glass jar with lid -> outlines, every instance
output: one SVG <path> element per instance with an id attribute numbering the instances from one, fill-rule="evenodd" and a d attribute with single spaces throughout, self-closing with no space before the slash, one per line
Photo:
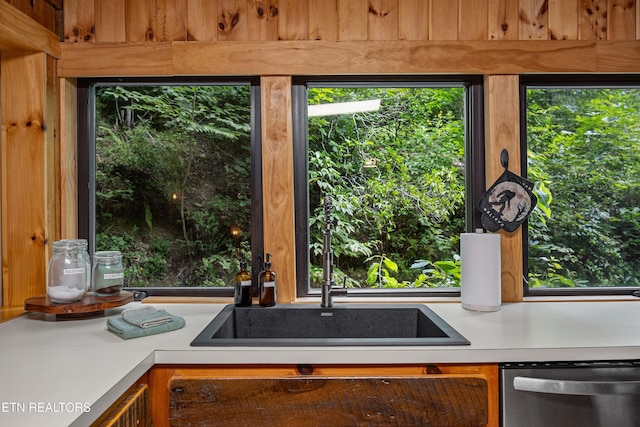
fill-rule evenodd
<path id="1" fill-rule="evenodd" d="M 85 261 L 87 271 L 87 275 L 86 288 L 87 292 L 91 290 L 91 270 L 92 266 L 91 263 L 91 259 L 88 252 L 88 243 L 86 239 L 78 239 L 73 241 L 79 245 L 80 255 Z"/>
<path id="2" fill-rule="evenodd" d="M 99 296 L 109 296 L 118 295 L 122 289 L 124 278 L 124 271 L 122 261 L 122 254 L 118 251 L 99 251 L 94 253 L 93 261 L 92 278 L 94 295 Z"/>
<path id="3" fill-rule="evenodd" d="M 66 242 L 78 247 L 80 257 L 85 261 L 86 268 L 87 274 L 86 288 L 85 288 L 87 292 L 91 290 L 91 271 L 92 267 L 91 263 L 91 259 L 88 252 L 88 243 L 86 239 L 70 239 L 66 240 L 60 240 Z"/>
<path id="4" fill-rule="evenodd" d="M 47 273 L 47 295 L 52 302 L 57 303 L 67 303 L 81 300 L 85 295 L 87 288 L 87 276 L 89 273 L 87 267 L 86 260 L 81 253 L 81 248 L 74 242 L 67 240 L 53 242 L 53 254 L 48 264 Z"/>

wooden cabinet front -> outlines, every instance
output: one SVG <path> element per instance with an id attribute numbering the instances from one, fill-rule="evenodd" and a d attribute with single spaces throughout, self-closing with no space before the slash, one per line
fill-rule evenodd
<path id="1" fill-rule="evenodd" d="M 208 366 L 193 367 L 155 366 L 150 374 L 152 409 L 155 426 L 226 426 L 230 425 L 347 426 L 446 426 L 498 426 L 498 371 L 496 365 L 403 365 L 399 366 L 327 365 L 237 366 Z"/>
<path id="2" fill-rule="evenodd" d="M 148 377 L 146 373 L 132 386 L 106 411 L 90 426 L 93 427 L 152 427 L 152 416 L 149 401 L 149 394 Z"/>

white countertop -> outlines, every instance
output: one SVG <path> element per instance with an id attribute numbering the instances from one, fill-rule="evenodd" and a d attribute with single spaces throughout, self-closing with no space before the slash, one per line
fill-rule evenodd
<path id="1" fill-rule="evenodd" d="M 106 330 L 106 316 L 119 316 L 122 310 L 141 303 L 132 303 L 118 309 L 108 310 L 105 317 L 81 320 L 55 321 L 52 315 L 30 314 L 0 325 L 0 425 L 41 426 L 85 426 L 90 424 L 155 363 L 170 364 L 325 364 L 492 363 L 522 361 L 608 360 L 640 359 L 640 300 L 611 302 L 534 302 L 503 305 L 498 312 L 474 312 L 463 309 L 459 303 L 436 303 L 427 305 L 471 342 L 470 346 L 414 347 L 306 347 L 292 348 L 190 347 L 190 343 L 225 305 L 221 304 L 152 304 L 187 319 L 183 329 L 162 334 L 128 340 L 122 339 Z"/>

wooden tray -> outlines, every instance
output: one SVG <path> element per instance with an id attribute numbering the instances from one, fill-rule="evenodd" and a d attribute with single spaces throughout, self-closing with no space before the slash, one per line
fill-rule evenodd
<path id="1" fill-rule="evenodd" d="M 82 300 L 70 303 L 54 303 L 46 296 L 38 296 L 29 298 L 24 301 L 24 309 L 29 312 L 38 312 L 42 313 L 55 314 L 56 318 L 65 319 L 79 319 L 98 316 L 103 314 L 106 309 L 118 307 L 133 301 L 133 293 L 121 290 L 120 294 L 112 296 L 96 296 L 91 292 L 87 293 Z"/>

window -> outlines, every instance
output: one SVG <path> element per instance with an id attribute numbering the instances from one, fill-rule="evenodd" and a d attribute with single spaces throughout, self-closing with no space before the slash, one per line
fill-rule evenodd
<path id="1" fill-rule="evenodd" d="M 523 109 L 523 153 L 529 179 L 536 183 L 538 206 L 529 218 L 525 233 L 525 295 L 590 293 L 629 294 L 640 286 L 640 267 L 637 261 L 640 256 L 640 79 L 636 76 L 602 76 L 528 77 L 521 78 Z"/>
<path id="2" fill-rule="evenodd" d="M 259 89 L 253 80 L 131 80 L 82 81 L 79 88 L 81 110 L 79 116 L 87 119 L 80 122 L 79 157 L 88 159 L 79 171 L 79 189 L 88 188 L 88 192 L 80 194 L 79 234 L 89 239 L 91 251 L 118 250 L 122 252 L 125 271 L 125 287 L 153 294 L 233 295 L 233 279 L 243 256 L 250 265 L 262 255 L 261 188 L 259 127 L 257 109 L 259 105 Z"/>
<path id="3" fill-rule="evenodd" d="M 476 202 L 484 190 L 484 171 L 482 78 L 466 77 L 419 78 L 310 78 L 294 80 L 293 88 L 296 225 L 297 295 L 301 296 L 318 294 L 322 276 L 323 199 L 328 196 L 333 202 L 333 225 L 332 246 L 336 260 L 334 274 L 337 284 L 348 286 L 351 295 L 455 295 L 459 294 L 459 235 L 480 225 Z"/>

